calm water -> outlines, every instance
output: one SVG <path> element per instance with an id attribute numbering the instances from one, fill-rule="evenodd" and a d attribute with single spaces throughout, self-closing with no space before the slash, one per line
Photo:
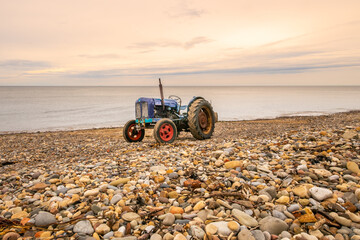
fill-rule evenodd
<path id="1" fill-rule="evenodd" d="M 121 126 L 129 120 L 134 118 L 134 102 L 139 97 L 159 97 L 159 91 L 157 87 L 0 87 L 0 132 L 8 132 L 69 129 L 78 129 L 98 127 L 116 127 Z M 218 112 L 220 120 L 237 120 L 267 118 L 273 118 L 279 116 L 308 115 L 316 115 L 360 109 L 360 87 L 164 87 L 165 96 L 174 94 L 180 96 L 186 105 L 193 96 L 203 96 L 212 103 L 214 110 Z"/>

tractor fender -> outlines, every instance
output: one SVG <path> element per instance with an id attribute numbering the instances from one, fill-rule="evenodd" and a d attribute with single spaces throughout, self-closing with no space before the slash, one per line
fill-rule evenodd
<path id="1" fill-rule="evenodd" d="M 202 97 L 198 96 L 194 96 L 190 101 L 187 107 L 187 113 L 189 111 L 189 107 L 190 107 L 192 103 L 198 99 L 202 99 L 206 100 Z"/>

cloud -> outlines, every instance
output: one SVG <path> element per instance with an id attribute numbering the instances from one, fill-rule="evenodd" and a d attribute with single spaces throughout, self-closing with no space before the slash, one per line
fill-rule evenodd
<path id="1" fill-rule="evenodd" d="M 47 68 L 45 69 L 37 70 L 33 70 L 25 72 L 25 74 L 31 75 L 40 74 L 38 75 L 50 74 L 54 74 L 66 72 L 67 70 L 63 68 Z"/>
<path id="2" fill-rule="evenodd" d="M 201 36 L 199 37 L 193 38 L 193 39 L 189 41 L 184 43 L 183 47 L 186 49 L 189 49 L 195 47 L 195 45 L 211 42 L 214 41 L 206 37 Z"/>
<path id="3" fill-rule="evenodd" d="M 42 61 L 34 61 L 18 59 L 16 60 L 8 60 L 0 61 L 0 67 L 3 67 L 15 69 L 29 69 L 46 68 L 51 66 L 52 65 L 48 62 Z"/>
<path id="4" fill-rule="evenodd" d="M 259 49 L 254 52 L 248 52 L 242 49 L 224 49 L 224 55 L 228 57 L 228 60 L 223 60 L 223 62 L 231 63 L 235 63 L 239 61 L 246 61 L 247 63 L 254 62 L 258 62 L 258 63 L 271 60 L 278 60 L 285 61 L 285 59 L 291 59 L 302 58 L 299 63 L 301 64 L 302 61 L 304 61 L 304 57 L 321 57 L 322 54 L 328 54 L 330 53 L 325 51 L 319 50 L 296 50 L 292 48 L 286 48 L 288 49 L 265 50 Z M 289 63 L 284 62 L 285 65 Z"/>
<path id="5" fill-rule="evenodd" d="M 104 79 L 118 77 L 149 76 L 160 77 L 164 76 L 183 75 L 191 75 L 214 74 L 291 74 L 324 69 L 333 69 L 355 67 L 360 67 L 360 62 L 357 63 L 341 64 L 300 64 L 277 67 L 278 66 L 266 66 L 234 68 L 223 69 L 197 70 L 184 70 L 180 68 L 176 69 L 172 68 L 164 68 L 132 69 L 130 70 L 116 69 L 93 71 L 88 71 L 80 73 L 72 74 L 67 75 L 67 77 L 74 78 Z"/>
<path id="6" fill-rule="evenodd" d="M 138 42 L 128 47 L 130 49 L 146 49 L 157 48 L 176 47 L 181 47 L 182 45 L 181 43 L 177 41 L 165 40 L 160 40 L 158 41 L 154 41 Z"/>
<path id="7" fill-rule="evenodd" d="M 145 52 L 149 51 L 153 51 L 150 49 L 159 48 L 166 48 L 171 47 L 178 48 L 182 48 L 186 50 L 193 48 L 197 45 L 207 43 L 215 41 L 211 39 L 204 36 L 199 36 L 193 38 L 188 41 L 184 42 L 169 40 L 150 41 L 146 42 L 138 42 L 128 47 L 130 49 L 146 49 Z"/>
<path id="8" fill-rule="evenodd" d="M 113 59 L 120 58 L 121 56 L 117 54 L 82 54 L 78 55 L 78 57 L 94 59 Z"/>
<path id="9" fill-rule="evenodd" d="M 172 8 L 166 12 L 167 15 L 172 18 L 198 18 L 202 16 L 205 12 L 203 9 L 192 7 L 189 6 L 187 2 L 182 0 L 183 1 L 180 1 L 178 5 Z"/>
<path id="10" fill-rule="evenodd" d="M 194 71 L 171 72 L 162 74 L 159 75 L 184 75 L 207 74 L 291 74 L 304 72 L 313 70 L 328 69 L 344 68 L 353 67 L 360 67 L 360 62 L 356 64 L 339 64 L 317 65 L 310 64 L 308 65 L 296 65 L 292 66 L 274 67 L 247 67 L 241 68 L 219 69 Z"/>

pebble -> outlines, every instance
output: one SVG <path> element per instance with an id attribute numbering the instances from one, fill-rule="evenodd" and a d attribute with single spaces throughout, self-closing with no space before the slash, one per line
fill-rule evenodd
<path id="1" fill-rule="evenodd" d="M 296 187 L 292 190 L 294 194 L 302 198 L 309 198 L 309 191 L 307 187 L 302 185 Z"/>
<path id="2" fill-rule="evenodd" d="M 273 217 L 280 218 L 278 219 L 285 220 L 287 218 L 285 214 L 277 210 L 273 210 L 273 214 L 272 212 Z"/>
<path id="3" fill-rule="evenodd" d="M 300 209 L 300 205 L 298 204 L 292 204 L 286 209 L 290 212 L 298 211 Z"/>
<path id="4" fill-rule="evenodd" d="M 242 211 L 237 209 L 233 209 L 232 211 L 232 215 L 239 221 L 239 223 L 249 227 L 254 227 L 258 226 L 258 223 L 254 218 Z"/>
<path id="5" fill-rule="evenodd" d="M 175 214 L 183 214 L 184 213 L 184 209 L 180 207 L 176 207 L 172 206 L 169 210 L 170 213 Z"/>
<path id="6" fill-rule="evenodd" d="M 218 235 L 219 234 L 225 236 L 229 236 L 232 232 L 232 230 L 228 227 L 228 223 L 225 221 L 220 221 L 218 222 L 214 222 L 210 223 L 210 225 L 214 225 L 216 227 Z M 215 229 L 214 227 L 210 227 L 211 229 Z"/>
<path id="7" fill-rule="evenodd" d="M 203 239 L 205 235 L 205 231 L 201 228 L 198 226 L 194 225 L 193 224 L 190 228 L 191 235 L 196 238 L 199 239 Z"/>
<path id="8" fill-rule="evenodd" d="M 289 226 L 283 220 L 273 217 L 269 216 L 259 221 L 260 228 L 262 231 L 266 231 L 272 234 L 278 235 L 283 231 L 289 230 L 288 229 Z"/>
<path id="9" fill-rule="evenodd" d="M 94 213 L 96 216 L 100 211 L 101 213 L 101 208 L 98 206 L 94 204 L 94 205 L 91 206 L 91 209 Z"/>
<path id="10" fill-rule="evenodd" d="M 332 191 L 326 188 L 317 187 L 313 187 L 309 190 L 313 198 L 319 201 L 322 201 L 328 198 L 332 197 L 333 193 Z"/>
<path id="11" fill-rule="evenodd" d="M 97 228 L 96 226 L 95 232 L 101 235 L 102 235 L 106 234 L 110 232 L 110 227 L 106 224 L 100 224 Z"/>
<path id="12" fill-rule="evenodd" d="M 359 239 L 360 230 L 359 143 L 360 127 L 356 119 L 360 119 L 360 113 L 355 112 L 313 117 L 299 117 L 269 120 L 217 123 L 216 134 L 210 140 L 198 141 L 189 137 L 191 133 L 184 133 L 176 144 L 155 146 L 152 138 L 145 137 L 143 142 L 130 144 L 119 138 L 118 128 L 62 132 L 11 134 L 2 136 L 0 140 L 3 154 L 0 161 L 17 161 L 12 165 L 5 165 L 0 168 L 0 218 L 18 221 L 28 228 L 24 231 L 9 228 L 3 239 L 11 234 L 21 237 L 52 239 L 121 239 L 125 240 L 146 239 L 160 240 L 187 239 L 254 239 L 258 240 L 283 239 Z M 65 230 L 54 231 L 59 226 Z M 329 221 L 322 220 L 327 216 Z"/>
<path id="13" fill-rule="evenodd" d="M 78 222 L 74 225 L 73 232 L 78 233 L 86 234 L 90 235 L 94 233 L 94 230 L 89 220 L 83 220 Z"/>
<path id="14" fill-rule="evenodd" d="M 265 236 L 263 232 L 260 230 L 255 230 L 251 231 L 252 233 L 252 234 L 256 240 L 265 240 Z"/>
<path id="15" fill-rule="evenodd" d="M 128 236 L 124 237 L 114 238 L 111 240 L 137 240 L 137 237 L 135 236 Z"/>
<path id="16" fill-rule="evenodd" d="M 177 234 L 176 234 L 173 240 L 187 240 L 187 239 L 183 234 L 179 233 Z"/>
<path id="17" fill-rule="evenodd" d="M 16 239 L 20 238 L 20 235 L 18 233 L 12 232 L 8 232 L 10 233 L 6 233 L 2 238 L 4 240 L 18 240 Z"/>
<path id="18" fill-rule="evenodd" d="M 167 226 L 170 226 L 174 224 L 175 220 L 175 216 L 171 213 L 167 213 L 164 218 L 162 223 Z"/>
<path id="19" fill-rule="evenodd" d="M 290 202 L 290 198 L 287 196 L 282 196 L 276 200 L 276 203 L 283 204 L 288 204 Z"/>
<path id="20" fill-rule="evenodd" d="M 168 232 L 163 236 L 163 240 L 173 240 L 174 238 L 174 237 L 171 233 Z"/>
<path id="21" fill-rule="evenodd" d="M 179 177 L 179 174 L 175 172 L 171 173 L 169 175 L 170 180 L 171 179 L 175 179 Z"/>
<path id="22" fill-rule="evenodd" d="M 153 232 L 151 231 L 156 227 L 152 225 L 148 226 L 145 228 L 145 230 L 147 233 Z"/>
<path id="23" fill-rule="evenodd" d="M 204 208 L 206 205 L 204 201 L 200 201 L 197 203 L 196 204 L 193 208 L 193 210 L 198 211 Z"/>
<path id="24" fill-rule="evenodd" d="M 205 228 L 207 234 L 209 235 L 213 235 L 217 233 L 218 229 L 219 228 L 215 225 L 210 223 L 211 224 L 207 224 Z"/>
<path id="25" fill-rule="evenodd" d="M 93 190 L 89 190 L 85 191 L 84 196 L 87 197 L 91 196 L 95 196 L 99 194 L 99 189 L 91 189 Z"/>
<path id="26" fill-rule="evenodd" d="M 36 183 L 32 188 L 31 186 L 31 190 L 35 191 L 44 190 L 47 186 L 48 188 L 48 185 L 44 183 L 40 182 L 42 183 Z"/>
<path id="27" fill-rule="evenodd" d="M 231 161 L 227 162 L 224 164 L 225 168 L 230 169 L 234 169 L 238 167 L 241 167 L 242 165 L 242 161 Z"/>
<path id="28" fill-rule="evenodd" d="M 237 237 L 238 239 L 239 240 L 247 239 L 250 240 L 255 240 L 254 236 L 252 235 L 251 231 L 250 231 L 247 229 L 242 229 L 239 233 Z"/>
<path id="29" fill-rule="evenodd" d="M 162 240 L 162 236 L 160 234 L 154 233 L 156 234 L 152 234 L 150 238 L 150 240 Z"/>
<path id="30" fill-rule="evenodd" d="M 134 220 L 142 218 L 140 217 L 141 216 L 136 213 L 132 212 L 127 212 L 127 213 L 122 214 L 122 216 L 121 216 L 123 220 L 130 222 Z"/>
<path id="31" fill-rule="evenodd" d="M 347 163 L 347 169 L 354 173 L 357 173 L 355 174 L 359 173 L 360 170 L 359 169 L 358 163 L 357 165 L 355 162 L 350 161 L 348 162 Z"/>
<path id="32" fill-rule="evenodd" d="M 110 183 L 111 186 L 117 186 L 121 184 L 124 184 L 130 181 L 130 179 L 128 178 L 120 178 L 111 182 Z"/>
<path id="33" fill-rule="evenodd" d="M 113 196 L 110 201 L 111 204 L 114 205 L 119 202 L 122 198 L 123 197 L 119 194 L 117 194 Z"/>
<path id="34" fill-rule="evenodd" d="M 113 237 L 114 236 L 114 232 L 112 231 L 107 233 L 102 237 L 105 239 L 109 239 Z"/>
<path id="35" fill-rule="evenodd" d="M 48 212 L 42 211 L 41 211 L 36 215 L 35 220 L 35 225 L 38 226 L 45 226 L 50 225 L 56 223 L 56 219 L 54 215 Z"/>
<path id="36" fill-rule="evenodd" d="M 227 225 L 229 229 L 235 232 L 236 232 L 240 229 L 240 225 L 236 222 L 235 221 L 231 221 L 227 223 L 229 224 Z"/>

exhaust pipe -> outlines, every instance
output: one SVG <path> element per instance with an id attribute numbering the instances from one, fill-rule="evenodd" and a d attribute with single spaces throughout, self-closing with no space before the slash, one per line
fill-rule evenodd
<path id="1" fill-rule="evenodd" d="M 161 99 L 163 111 L 165 111 L 164 97 L 163 93 L 163 89 L 160 77 L 159 80 L 159 84 Z"/>

